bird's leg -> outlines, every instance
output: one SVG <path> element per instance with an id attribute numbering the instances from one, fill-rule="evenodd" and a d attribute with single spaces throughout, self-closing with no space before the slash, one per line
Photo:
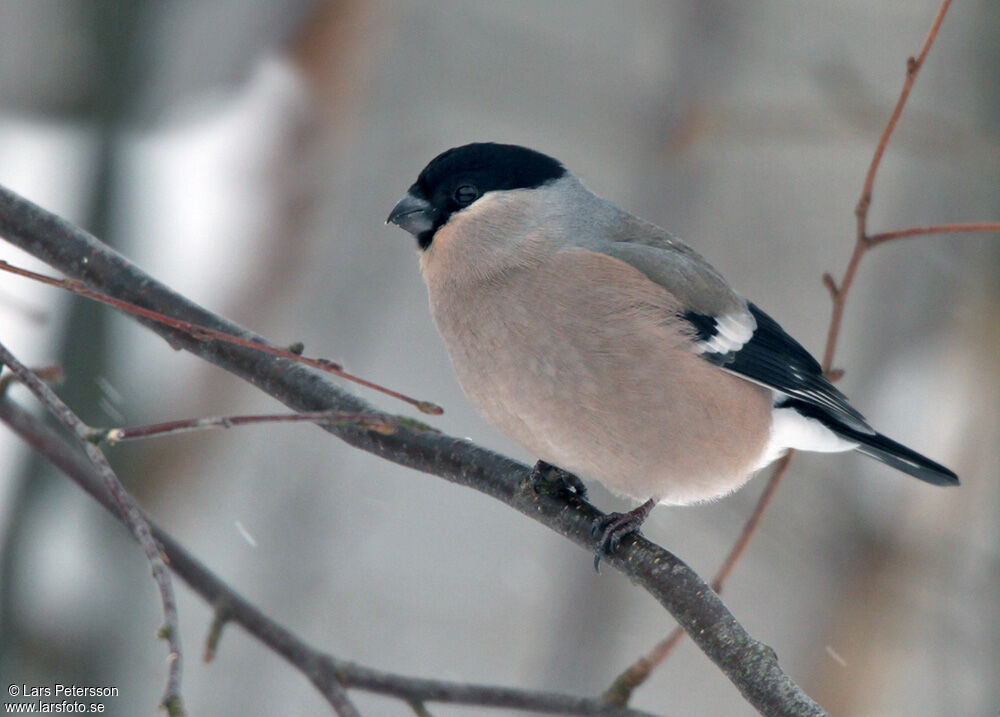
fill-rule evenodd
<path id="1" fill-rule="evenodd" d="M 536 493 L 559 493 L 585 500 L 587 494 L 586 487 L 580 478 L 573 474 L 540 459 L 532 469 L 529 480 Z"/>
<path id="2" fill-rule="evenodd" d="M 630 534 L 637 532 L 657 502 L 651 498 L 633 510 L 623 513 L 613 512 L 595 519 L 591 529 L 592 537 L 599 538 L 595 553 L 594 567 L 599 573 L 599 565 L 601 558 L 609 556 L 617 552 L 622 538 Z"/>

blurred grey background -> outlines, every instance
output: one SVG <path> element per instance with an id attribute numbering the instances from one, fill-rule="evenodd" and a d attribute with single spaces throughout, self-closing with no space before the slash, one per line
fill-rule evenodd
<path id="1" fill-rule="evenodd" d="M 906 57 L 918 51 L 937 8 L 937 0 L 869 2 L 535 2 L 232 0 L 144 3 L 115 0 L 0 0 L 0 183 L 88 228 L 168 285 L 278 342 L 305 341 L 307 353 L 341 360 L 349 370 L 446 407 L 436 427 L 531 461 L 473 413 L 461 395 L 430 319 L 411 238 L 382 221 L 428 159 L 442 150 L 474 139 L 530 145 L 561 159 L 596 192 L 678 233 L 816 354 L 822 350 L 830 309 L 821 273 L 842 274 L 853 242 L 855 205 L 874 145 L 901 87 Z M 1000 242 L 996 235 L 916 239 L 882 247 L 867 257 L 847 312 L 837 364 L 847 370 L 841 386 L 881 430 L 957 470 L 962 489 L 935 490 L 859 456 L 800 456 L 724 596 L 751 633 L 774 647 L 793 678 L 834 715 L 994 715 L 1000 707 L 1000 359 Z M 173 437 L 109 451 L 124 482 L 163 525 L 243 594 L 319 648 L 378 667 L 419 675 L 593 694 L 671 629 L 673 622 L 650 598 L 611 570 L 594 575 L 589 555 L 487 497 L 352 451 L 312 426 L 279 426 Z M 122 695 L 105 701 L 109 715 L 155 714 L 165 674 L 158 601 L 143 558 L 117 523 L 0 429 L 0 671 L 4 683 L 115 685 Z M 1000 4 L 963 0 L 953 6 L 878 175 L 871 230 L 1000 217 Z M 65 364 L 64 398 L 92 425 L 133 425 L 191 416 L 273 410 L 273 402 L 242 383 L 181 353 L 110 311 L 13 277 L 0 276 L 1 339 L 25 360 Z M 180 585 L 187 706 L 198 715 L 324 715 L 330 711 L 305 678 L 231 626 L 212 665 L 198 661 L 212 610 Z M 740 493 L 710 506 L 657 510 L 644 531 L 709 577 L 735 539 L 766 481 L 761 476 Z M 751 715 L 733 686 L 688 641 L 633 699 L 636 706 L 667 715 Z M 411 715 L 403 703 L 358 694 L 364 715 Z M 592 499 L 606 510 L 624 505 L 596 487 Z M 434 715 L 498 713 L 433 705 Z M 378 394 L 362 394 L 389 412 L 406 408 Z M 33 265 L 1 243 L 0 259 Z"/>

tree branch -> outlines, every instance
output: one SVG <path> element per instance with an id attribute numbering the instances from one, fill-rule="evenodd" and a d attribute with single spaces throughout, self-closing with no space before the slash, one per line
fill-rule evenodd
<path id="1" fill-rule="evenodd" d="M 56 287 L 119 309 L 123 311 L 173 328 L 199 340 L 214 339 L 250 348 L 294 361 L 343 378 L 380 392 L 407 403 L 428 414 L 439 415 L 444 411 L 434 402 L 415 399 L 381 385 L 346 372 L 339 364 L 324 358 L 309 358 L 301 355 L 302 343 L 287 349 L 272 347 L 244 337 L 230 335 L 225 332 L 205 327 L 192 322 L 174 318 L 153 310 L 97 292 L 75 280 L 61 280 L 22 268 L 0 259 L 0 270 Z"/>
<path id="2" fill-rule="evenodd" d="M 908 58 L 904 83 L 896 104 L 877 144 L 864 181 L 862 191 L 855 209 L 856 221 L 856 242 L 843 277 L 836 292 L 832 294 L 833 299 L 832 313 L 822 365 L 827 372 L 831 369 L 840 333 L 847 297 L 856 277 L 862 258 L 873 245 L 867 233 L 867 219 L 873 196 L 874 185 L 885 151 L 898 123 L 919 73 L 934 43 L 952 0 L 944 0 L 941 4 L 918 56 Z"/>
<path id="3" fill-rule="evenodd" d="M 883 157 L 907 102 L 918 75 L 934 43 L 952 0 L 943 0 L 918 56 L 908 58 L 906 68 L 906 77 L 898 100 L 878 142 L 866 175 L 861 195 L 855 210 L 858 224 L 857 231 L 857 238 L 860 242 L 866 238 L 866 221 L 872 198 L 875 180 Z"/>
<path id="4" fill-rule="evenodd" d="M 936 38 L 951 1 L 943 0 L 918 58 L 908 58 L 906 78 L 899 99 L 878 143 L 864 182 L 861 196 L 856 206 L 858 233 L 856 243 L 839 286 L 830 273 L 823 273 L 822 282 L 830 295 L 833 307 L 822 364 L 825 375 L 833 382 L 842 377 L 843 371 L 832 368 L 849 292 L 864 256 L 873 246 L 893 240 L 923 235 L 954 233 L 1000 232 L 1000 222 L 984 222 L 913 227 L 869 236 L 867 232 L 867 216 L 871 203 L 875 179 L 883 157 L 919 72 Z M 618 676 L 605 692 L 605 698 L 617 704 L 627 704 L 634 690 L 643 684 L 654 670 L 666 660 L 682 639 L 685 631 L 676 628 L 647 654 L 641 657 Z M 712 588 L 719 592 L 740 559 L 760 524 L 794 453 L 790 451 L 775 468 L 766 487 L 739 537 L 712 582 Z"/>
<path id="5" fill-rule="evenodd" d="M 765 714 L 784 715 L 824 714 L 822 710 L 782 671 L 772 650 L 749 635 L 708 585 L 677 557 L 637 535 L 623 541 L 622 551 L 607 562 L 649 592 L 676 618 L 706 655 L 725 673 L 752 705 Z M 601 514 L 587 503 L 536 494 L 528 482 L 528 467 L 462 440 L 401 425 L 395 433 L 387 435 L 357 427 L 329 425 L 322 428 L 354 446 L 391 461 L 481 491 L 555 531 L 591 552 L 590 525 Z M 0 187 L 0 235 L 65 274 L 106 295 L 209 328 L 263 343 L 263 339 L 205 310 L 161 284 L 84 231 L 7 190 Z M 368 404 L 299 364 L 245 347 L 215 340 L 204 341 L 146 319 L 135 317 L 171 342 L 245 379 L 296 410 L 332 410 L 359 413 L 372 411 Z"/>
<path id="6" fill-rule="evenodd" d="M 654 670 L 668 658 L 684 636 L 685 631 L 678 625 L 647 654 L 641 657 L 620 674 L 611 684 L 603 694 L 604 698 L 615 704 L 627 705 L 634 691 L 646 681 Z M 756 532 L 790 464 L 795 451 L 789 451 L 775 466 L 761 495 L 751 515 L 745 523 L 740 535 L 714 577 L 711 586 L 717 593 L 721 593 L 723 586 L 742 556 Z"/>
<path id="7" fill-rule="evenodd" d="M 317 411 L 312 412 L 219 416 L 184 419 L 142 426 L 92 429 L 91 437 L 95 440 L 116 444 L 121 442 L 216 428 L 228 429 L 237 426 L 267 423 L 309 422 L 320 425 L 339 424 L 350 424 L 356 427 L 388 434 L 395 432 L 401 421 L 420 425 L 411 419 L 380 413 L 348 413 L 337 411 Z"/>
<path id="8" fill-rule="evenodd" d="M 978 222 L 976 223 L 965 223 L 911 227 L 906 229 L 879 233 L 868 237 L 868 244 L 872 246 L 898 239 L 937 234 L 978 233 L 1000 232 L 1000 222 Z"/>
<path id="9" fill-rule="evenodd" d="M 345 717 L 358 714 L 345 693 L 350 688 L 396 697 L 408 702 L 435 702 L 521 709 L 552 714 L 604 715 L 608 717 L 652 717 L 649 713 L 615 706 L 594 698 L 416 678 L 378 670 L 334 657 L 310 646 L 289 630 L 270 618 L 219 578 L 151 520 L 143 516 L 148 522 L 152 535 L 167 556 L 169 567 L 209 604 L 216 608 L 209 644 L 214 652 L 223 623 L 230 621 L 240 624 L 245 630 L 282 657 L 309 679 L 339 714 Z M 0 420 L 119 519 L 124 521 L 92 465 L 43 422 L 9 400 L 0 400 Z"/>
<path id="10" fill-rule="evenodd" d="M 84 450 L 112 504 L 112 509 L 125 524 L 144 551 L 159 591 L 164 619 L 164 624 L 159 633 L 169 645 L 167 684 L 161 703 L 172 717 L 182 717 L 184 712 L 180 689 L 181 685 L 182 655 L 177 607 L 171 581 L 147 520 L 115 474 L 103 453 L 90 439 L 91 429 L 57 396 L 53 390 L 24 365 L 0 342 L 0 367 L 6 365 L 23 385 L 72 433 Z"/>

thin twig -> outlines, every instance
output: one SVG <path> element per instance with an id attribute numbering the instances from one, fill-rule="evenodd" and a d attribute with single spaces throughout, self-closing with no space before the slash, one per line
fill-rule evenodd
<path id="1" fill-rule="evenodd" d="M 678 625 L 645 656 L 639 658 L 616 678 L 603 694 L 603 698 L 614 704 L 627 705 L 635 689 L 644 683 L 655 669 L 670 656 L 686 632 Z M 712 580 L 711 587 L 720 594 L 726 581 L 747 548 L 772 500 L 783 477 L 787 473 L 794 451 L 789 451 L 775 466 L 767 483 L 751 515 L 745 524 L 740 535 Z"/>
<path id="2" fill-rule="evenodd" d="M 868 248 L 867 241 L 859 241 L 855 243 L 845 274 L 839 283 L 835 293 L 831 292 L 832 302 L 832 310 L 823 357 L 821 364 L 824 372 L 829 372 L 832 368 L 841 329 L 847 298 L 856 278 L 860 263 Z"/>
<path id="3" fill-rule="evenodd" d="M 214 613 L 212 622 L 205 640 L 205 648 L 203 654 L 203 661 L 206 663 L 212 662 L 217 652 L 218 647 L 224 628 L 231 619 L 229 612 L 223 607 L 217 607 Z"/>
<path id="4" fill-rule="evenodd" d="M 904 82 L 899 97 L 874 151 L 855 210 L 856 220 L 856 242 L 845 273 L 833 298 L 832 313 L 822 365 L 827 372 L 831 369 L 840 333 L 847 297 L 856 277 L 862 258 L 873 245 L 867 231 L 867 219 L 873 196 L 875 180 L 889 142 L 897 126 L 919 73 L 934 43 L 952 0 L 943 0 L 933 22 L 919 54 L 915 57 L 908 57 Z"/>
<path id="5" fill-rule="evenodd" d="M 43 381 L 49 384 L 61 384 L 65 379 L 65 372 L 63 368 L 60 364 L 51 364 L 30 369 L 33 374 Z M 12 372 L 0 374 L 0 397 L 4 396 L 10 385 L 18 380 L 16 375 Z"/>
<path id="6" fill-rule="evenodd" d="M 53 278 L 0 260 L 0 270 L 68 291 L 175 329 L 202 341 L 219 340 L 295 361 L 332 374 L 385 394 L 414 406 L 422 412 L 434 415 L 442 415 L 443 409 L 433 402 L 415 399 L 394 390 L 346 372 L 339 364 L 324 358 L 309 358 L 301 355 L 300 345 L 295 345 L 293 350 L 276 348 L 258 341 L 237 336 L 177 318 L 92 290 L 78 280 Z"/>
<path id="7" fill-rule="evenodd" d="M 908 59 L 906 78 L 898 101 L 877 145 L 864 182 L 862 193 L 855 210 L 858 223 L 857 239 L 845 273 L 839 285 L 830 273 L 823 273 L 822 280 L 831 297 L 833 308 L 822 363 L 823 371 L 833 382 L 843 376 L 843 371 L 832 368 L 847 299 L 865 253 L 873 246 L 894 239 L 925 234 L 986 231 L 1000 231 L 1000 223 L 955 224 L 914 228 L 867 237 L 866 231 L 867 214 L 871 203 L 875 179 L 884 154 L 904 108 L 917 76 L 936 38 L 951 1 L 943 1 L 919 55 Z M 673 651 L 683 638 L 684 630 L 676 628 L 647 654 L 641 657 L 618 676 L 604 694 L 605 698 L 617 704 L 627 704 L 632 694 Z M 713 589 L 720 592 L 758 528 L 789 465 L 794 452 L 790 451 L 775 468 L 770 479 L 740 535 L 712 582 Z"/>
<path id="8" fill-rule="evenodd" d="M 749 635 L 712 590 L 694 571 L 671 553 L 639 536 L 624 539 L 620 552 L 606 562 L 648 592 L 683 625 L 700 649 L 717 665 L 756 709 L 771 714 L 804 715 L 826 714 L 783 671 L 772 650 Z M 400 464 L 482 492 L 566 537 L 592 554 L 591 524 L 602 514 L 585 501 L 535 493 L 528 481 L 530 468 L 461 439 L 402 426 L 391 436 L 334 425 L 322 428 L 353 446 Z M 68 276 L 84 281 L 92 288 L 119 299 L 142 302 L 170 315 L 236 335 L 247 335 L 246 331 L 173 292 L 86 232 L 0 186 L 0 235 Z M 359 398 L 279 357 L 262 361 L 258 351 L 217 342 L 204 342 L 155 323 L 140 321 L 154 331 L 170 337 L 175 344 L 243 378 L 296 410 L 371 411 L 371 407 Z"/>
<path id="9" fill-rule="evenodd" d="M 82 446 L 108 494 L 112 499 L 119 515 L 142 548 L 151 567 L 151 572 L 159 590 L 164 618 L 164 624 L 159 633 L 169 645 L 167 683 L 162 702 L 172 717 L 184 715 L 181 693 L 182 654 L 177 606 L 169 574 L 164 564 L 159 548 L 153 538 L 149 523 L 120 482 L 100 449 L 89 440 L 90 427 L 83 423 L 49 386 L 21 363 L 0 342 L 0 364 L 6 365 L 26 388 L 65 426 L 72 432 Z"/>
<path id="10" fill-rule="evenodd" d="M 864 241 L 866 237 L 866 221 L 872 198 L 875 181 L 882 159 L 904 109 L 918 75 L 934 43 L 952 0 L 943 0 L 929 31 L 919 55 L 915 58 L 911 56 L 907 61 L 904 84 L 897 102 L 878 142 L 866 175 L 861 195 L 855 210 L 858 223 L 857 234 L 858 241 Z"/>
<path id="11" fill-rule="evenodd" d="M 773 468 L 772 474 L 751 515 L 745 524 L 738 539 L 712 581 L 713 590 L 720 592 L 737 564 L 742 557 L 774 497 L 783 477 L 788 470 L 795 451 L 788 451 Z"/>
<path id="12" fill-rule="evenodd" d="M 376 412 L 315 411 L 310 412 L 221 416 L 185 419 L 133 427 L 122 427 L 103 429 L 92 429 L 91 439 L 115 444 L 126 441 L 217 428 L 227 429 L 235 426 L 285 422 L 309 422 L 321 425 L 351 425 L 363 430 L 372 430 L 387 434 L 396 432 L 402 418 Z"/>
<path id="13" fill-rule="evenodd" d="M 610 705 L 596 698 L 448 681 L 421 679 L 379 670 L 335 657 L 316 649 L 265 614 L 217 576 L 154 522 L 149 520 L 152 534 L 167 557 L 169 567 L 209 604 L 216 607 L 209 638 L 214 652 L 222 625 L 229 622 L 237 624 L 296 668 L 313 683 L 332 705 L 344 699 L 348 688 L 394 697 L 410 703 L 435 702 L 516 709 L 551 714 L 605 715 L 609 717 L 654 717 L 649 712 Z M 122 519 L 95 469 L 59 435 L 27 411 L 8 400 L 0 400 L 0 419 L 35 450 L 68 476 L 117 518 Z"/>
<path id="14" fill-rule="evenodd" d="M 926 235 L 966 233 L 981 233 L 1000 232 L 1000 222 L 980 222 L 976 223 L 964 223 L 911 227 L 906 229 L 886 232 L 881 232 L 868 237 L 868 245 L 873 246 L 890 241 L 900 239 Z"/>
<path id="15" fill-rule="evenodd" d="M 416 717 L 433 717 L 433 716 L 423 703 L 418 701 L 412 701 L 408 703 L 410 708 L 412 709 Z"/>

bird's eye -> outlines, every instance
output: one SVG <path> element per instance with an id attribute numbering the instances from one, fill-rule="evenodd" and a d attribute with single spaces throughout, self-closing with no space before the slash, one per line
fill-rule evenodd
<path id="1" fill-rule="evenodd" d="M 453 196 L 455 201 L 460 205 L 467 205 L 471 203 L 479 197 L 479 190 L 474 185 L 468 184 L 462 184 L 455 189 Z"/>

